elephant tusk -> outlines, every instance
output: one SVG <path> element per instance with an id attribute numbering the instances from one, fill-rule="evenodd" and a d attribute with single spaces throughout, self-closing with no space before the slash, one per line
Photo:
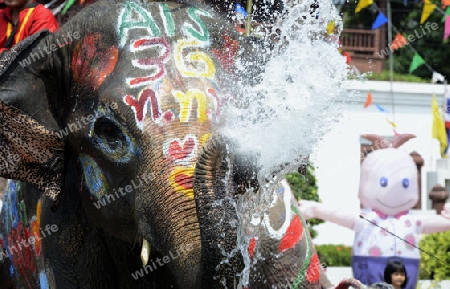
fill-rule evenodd
<path id="1" fill-rule="evenodd" d="M 147 265 L 149 259 L 150 251 L 150 243 L 145 239 L 143 239 L 143 241 L 141 253 L 141 260 L 144 266 Z"/>

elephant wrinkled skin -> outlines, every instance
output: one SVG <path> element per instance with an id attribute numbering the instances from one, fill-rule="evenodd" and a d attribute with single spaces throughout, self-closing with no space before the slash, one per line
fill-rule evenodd
<path id="1" fill-rule="evenodd" d="M 74 17 L 56 33 L 41 32 L 32 36 L 2 55 L 0 62 L 0 162 L 0 176 L 10 179 L 5 197 L 1 220 L 0 247 L 7 248 L 0 257 L 0 288 L 7 288 L 13 283 L 20 288 L 233 288 L 240 282 L 239 274 L 244 268 L 245 253 L 236 251 L 239 225 L 234 202 L 249 188 L 258 191 L 252 157 L 236 154 L 224 137 L 217 134 L 221 108 L 227 99 L 238 96 L 234 83 L 234 59 L 239 53 L 240 37 L 230 24 L 206 6 L 166 2 L 102 0 L 88 7 Z M 297 231 L 295 238 L 282 246 L 262 237 L 261 244 L 267 243 L 267 250 L 278 250 L 276 256 L 268 254 L 266 260 L 255 265 L 247 284 L 249 288 L 271 288 L 271 282 L 319 288 L 317 265 L 317 257 L 305 230 Z M 296 213 L 290 215 L 297 228 L 303 228 L 304 223 Z M 316 276 L 298 274 L 300 269 L 316 271 Z M 308 247 L 308 260 L 299 257 L 305 253 Z M 224 252 L 235 252 L 224 259 Z M 231 201 L 216 205 L 226 199 Z"/>

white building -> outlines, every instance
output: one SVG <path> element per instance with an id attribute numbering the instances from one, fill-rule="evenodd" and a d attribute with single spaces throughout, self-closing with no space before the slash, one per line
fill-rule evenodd
<path id="1" fill-rule="evenodd" d="M 440 158 L 438 141 L 431 138 L 432 122 L 432 112 L 431 105 L 432 95 L 435 94 L 439 104 L 442 105 L 444 101 L 444 85 L 397 82 L 392 83 L 392 94 L 390 82 L 378 81 L 356 81 L 350 86 L 360 93 L 348 107 L 345 117 L 340 123 L 337 128 L 327 135 L 319 145 L 317 154 L 312 158 L 315 164 L 320 196 L 324 204 L 357 214 L 359 210 L 359 201 L 357 197 L 359 183 L 360 153 L 360 135 L 370 133 L 386 136 L 394 136 L 393 128 L 386 120 L 387 115 L 397 125 L 396 132 L 401 133 L 411 133 L 418 137 L 410 140 L 400 148 L 408 152 L 417 151 L 422 157 L 425 163 L 422 169 L 422 208 L 431 208 L 431 203 L 427 194 L 436 183 L 427 185 L 427 171 L 433 171 L 436 167 L 436 161 Z M 313 240 L 317 244 L 341 244 L 352 245 L 354 236 L 353 231 L 328 222 L 317 226 L 318 236 Z M 450 178 L 450 171 L 442 172 L 429 179 L 433 182 L 438 181 L 445 187 L 445 178 Z M 374 101 L 368 108 L 364 108 L 364 103 L 370 90 Z M 388 115 L 377 110 L 376 103 L 389 111 Z M 450 164 L 439 165 L 446 167 L 450 170 Z"/>

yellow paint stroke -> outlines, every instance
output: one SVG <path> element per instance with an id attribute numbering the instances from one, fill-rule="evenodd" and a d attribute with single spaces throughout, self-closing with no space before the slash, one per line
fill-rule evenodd
<path id="1" fill-rule="evenodd" d="M 210 138 L 211 134 L 205 134 L 203 135 L 199 138 L 200 146 L 203 146 L 209 138 Z"/>
<path id="2" fill-rule="evenodd" d="M 183 49 L 195 47 L 200 48 L 203 46 L 199 41 L 195 39 L 189 40 L 182 39 L 177 41 L 177 43 L 175 46 L 175 62 L 178 69 L 182 76 L 187 77 L 197 77 L 214 78 L 216 70 L 212 60 L 203 52 L 195 52 L 189 53 L 185 56 L 186 60 L 184 62 L 183 55 Z M 186 66 L 186 62 L 200 62 L 204 64 L 204 68 L 202 71 L 194 70 L 193 69 L 189 70 Z"/>
<path id="3" fill-rule="evenodd" d="M 195 165 L 193 165 L 189 167 L 181 166 L 176 166 L 171 172 L 169 176 L 169 181 L 170 185 L 174 188 L 175 191 L 183 194 L 191 200 L 195 199 L 194 198 L 194 192 L 192 187 L 193 185 L 193 177 L 195 169 Z M 188 182 L 181 184 L 177 181 L 177 179 L 184 180 L 187 178 L 191 179 Z"/>
<path id="4" fill-rule="evenodd" d="M 194 98 L 197 102 L 197 119 L 201 122 L 205 122 L 207 119 L 207 98 L 205 94 L 201 91 L 196 89 L 189 89 L 186 94 L 180 91 L 174 90 L 173 89 L 172 94 L 177 98 L 180 103 L 180 122 L 188 122 L 192 105 Z"/>
<path id="5" fill-rule="evenodd" d="M 34 237 L 35 237 L 35 241 L 34 245 L 36 256 L 40 256 L 41 244 L 40 239 L 41 241 L 40 232 L 40 228 L 41 208 L 41 201 L 39 200 L 37 204 L 36 211 L 36 219 L 32 221 L 31 228 L 31 232 Z"/>

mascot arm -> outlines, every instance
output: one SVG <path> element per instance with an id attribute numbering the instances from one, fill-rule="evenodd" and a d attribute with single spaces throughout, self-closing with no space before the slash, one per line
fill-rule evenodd
<path id="1" fill-rule="evenodd" d="M 446 218 L 450 220 L 450 203 L 446 203 L 443 210 L 441 211 L 441 215 Z"/>
<path id="2" fill-rule="evenodd" d="M 422 224 L 422 233 L 430 234 L 431 233 L 450 231 L 450 219 L 447 218 L 442 215 L 426 215 L 421 218 Z"/>
<path id="3" fill-rule="evenodd" d="M 323 204 L 312 201 L 300 200 L 299 203 L 299 208 L 302 215 L 306 220 L 312 218 L 316 218 L 335 223 L 344 227 L 354 230 L 360 227 L 361 223 L 360 219 L 354 214 L 345 212 L 341 210 L 326 206 Z"/>
<path id="4" fill-rule="evenodd" d="M 428 233 L 426 234 L 432 233 L 450 231 L 450 203 L 446 203 L 441 213 L 441 215 L 424 215 L 420 216 L 420 220 L 422 223 L 422 229 L 420 233 Z"/>

